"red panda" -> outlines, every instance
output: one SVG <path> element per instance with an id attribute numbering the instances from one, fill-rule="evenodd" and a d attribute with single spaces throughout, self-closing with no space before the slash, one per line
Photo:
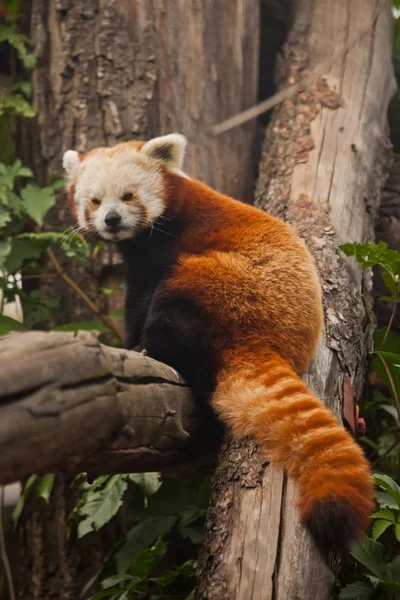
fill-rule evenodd
<path id="1" fill-rule="evenodd" d="M 68 178 L 68 200 L 82 232 L 93 232 L 105 240 L 116 241 L 126 266 L 126 299 L 125 322 L 127 348 L 144 347 L 149 356 L 168 364 L 180 372 L 200 395 L 208 397 L 212 408 L 236 437 L 252 436 L 267 458 L 281 465 L 298 481 L 300 493 L 299 507 L 302 519 L 321 549 L 341 551 L 368 526 L 373 503 L 373 485 L 368 464 L 360 448 L 319 399 L 313 395 L 301 378 L 316 350 L 323 322 L 321 291 L 315 267 L 308 250 L 289 225 L 255 208 L 225 196 L 186 175 L 182 170 L 186 139 L 177 133 L 142 142 L 123 143 L 111 148 L 97 148 L 85 154 L 69 151 L 65 153 L 63 162 Z"/>

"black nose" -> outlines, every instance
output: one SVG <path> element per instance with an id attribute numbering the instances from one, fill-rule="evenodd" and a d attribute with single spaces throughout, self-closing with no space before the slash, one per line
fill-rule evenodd
<path id="1" fill-rule="evenodd" d="M 111 228 L 116 228 L 119 224 L 121 221 L 121 217 L 119 213 L 115 211 L 109 211 L 106 215 L 104 220 L 105 220 L 106 225 Z"/>

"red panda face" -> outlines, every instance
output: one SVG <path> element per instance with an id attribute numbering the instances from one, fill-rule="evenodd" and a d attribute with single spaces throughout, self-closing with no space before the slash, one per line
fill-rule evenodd
<path id="1" fill-rule="evenodd" d="M 69 180 L 68 187 L 73 196 L 74 212 L 82 231 L 97 233 L 102 238 L 109 241 L 115 241 L 133 238 L 140 232 L 147 228 L 151 228 L 153 224 L 166 210 L 166 194 L 164 178 L 165 170 L 185 177 L 181 170 L 186 139 L 178 134 L 172 134 L 151 140 L 147 143 L 135 142 L 124 143 L 112 148 L 97 148 L 83 155 L 73 151 L 67 151 L 64 155 L 63 164 Z"/>

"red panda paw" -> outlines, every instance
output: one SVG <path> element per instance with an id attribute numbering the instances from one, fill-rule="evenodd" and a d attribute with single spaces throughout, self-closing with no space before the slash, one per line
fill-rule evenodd
<path id="1" fill-rule="evenodd" d="M 331 552 L 342 554 L 349 549 L 350 543 L 361 535 L 359 520 L 360 516 L 346 498 L 336 497 L 326 497 L 314 500 L 307 515 L 303 521 L 309 531 L 317 546 L 325 557 Z"/>

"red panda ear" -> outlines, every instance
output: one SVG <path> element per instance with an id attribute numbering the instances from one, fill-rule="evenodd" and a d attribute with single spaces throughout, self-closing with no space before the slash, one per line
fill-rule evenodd
<path id="1" fill-rule="evenodd" d="M 175 133 L 155 138 L 144 144 L 140 151 L 152 158 L 162 161 L 170 170 L 181 170 L 183 165 L 184 156 L 186 144 L 186 139 L 183 135 Z"/>
<path id="2" fill-rule="evenodd" d="M 67 178 L 72 181 L 76 176 L 78 167 L 84 156 L 84 154 L 71 150 L 69 150 L 64 153 L 63 158 L 63 166 L 66 172 Z"/>

